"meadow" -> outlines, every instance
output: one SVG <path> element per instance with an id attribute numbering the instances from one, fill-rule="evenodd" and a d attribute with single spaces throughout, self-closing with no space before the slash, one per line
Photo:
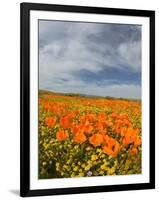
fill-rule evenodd
<path id="1" fill-rule="evenodd" d="M 58 178 L 83 177 L 119 175 L 138 174 L 142 173 L 141 160 L 142 162 L 142 149 L 141 118 L 141 101 L 122 99 L 118 99 L 93 97 L 78 95 L 67 95 L 44 91 L 39 91 L 39 139 L 39 179 Z"/>

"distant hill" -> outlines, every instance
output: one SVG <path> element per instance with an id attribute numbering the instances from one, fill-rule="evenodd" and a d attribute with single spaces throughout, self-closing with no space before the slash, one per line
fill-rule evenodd
<path id="1" fill-rule="evenodd" d="M 89 98 L 93 98 L 97 99 L 101 98 L 113 100 L 117 100 L 132 101 L 136 101 L 141 102 L 141 101 L 140 99 L 126 98 L 119 97 L 119 98 L 116 97 L 106 96 L 90 95 L 78 93 L 66 93 L 56 92 L 45 90 L 43 90 L 39 89 L 39 94 L 45 94 L 43 93 L 47 94 L 58 95 L 62 95 L 74 97 L 78 97 Z"/>

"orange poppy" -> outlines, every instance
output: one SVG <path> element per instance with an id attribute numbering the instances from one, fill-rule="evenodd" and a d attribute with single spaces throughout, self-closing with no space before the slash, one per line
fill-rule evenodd
<path id="1" fill-rule="evenodd" d="M 138 137 L 137 137 L 134 142 L 134 146 L 137 147 L 141 145 L 141 139 Z"/>
<path id="2" fill-rule="evenodd" d="M 128 119 L 124 119 L 123 122 L 124 125 L 128 127 L 131 127 L 132 126 Z"/>
<path id="3" fill-rule="evenodd" d="M 104 146 L 103 149 L 103 153 L 107 154 L 108 156 L 112 156 L 113 154 L 112 148 L 111 150 L 108 146 Z"/>
<path id="4" fill-rule="evenodd" d="M 82 115 L 82 117 L 81 115 L 79 121 L 80 119 L 80 123 L 85 123 L 86 118 L 84 118 L 86 117 Z"/>
<path id="5" fill-rule="evenodd" d="M 56 135 L 56 139 L 59 141 L 62 141 L 68 138 L 69 137 L 68 132 L 61 130 L 62 131 L 58 131 Z"/>
<path id="6" fill-rule="evenodd" d="M 100 121 L 105 121 L 106 119 L 106 115 L 103 113 L 101 113 L 97 116 L 98 120 L 98 121 L 102 122 Z"/>
<path id="7" fill-rule="evenodd" d="M 45 103 L 44 108 L 46 111 L 47 112 L 49 112 L 51 108 L 51 105 L 49 103 Z"/>
<path id="8" fill-rule="evenodd" d="M 93 128 L 91 125 L 87 125 L 84 127 L 84 131 L 86 134 L 90 134 L 92 132 Z"/>
<path id="9" fill-rule="evenodd" d="M 89 114 L 86 116 L 87 120 L 91 122 L 95 120 L 95 115 L 90 113 L 91 114 Z"/>
<path id="10" fill-rule="evenodd" d="M 68 117 L 66 116 L 60 119 L 60 124 L 63 129 L 67 129 L 71 127 L 72 125 L 71 119 Z"/>
<path id="11" fill-rule="evenodd" d="M 139 131 L 140 133 L 139 129 L 127 128 L 128 129 L 123 129 L 122 131 L 122 135 L 123 137 L 122 142 L 123 146 L 127 147 L 129 144 L 134 143 L 135 148 L 136 147 L 141 145 L 141 139 L 138 137 Z"/>
<path id="12" fill-rule="evenodd" d="M 72 130 L 72 132 L 74 135 L 79 132 L 79 126 L 75 125 L 76 126 L 73 126 L 71 130 Z"/>
<path id="13" fill-rule="evenodd" d="M 107 127 L 111 127 L 113 124 L 110 120 L 108 121 L 103 122 L 103 125 Z"/>
<path id="14" fill-rule="evenodd" d="M 117 118 L 117 114 L 116 113 L 112 113 L 111 116 L 114 120 L 115 119 Z"/>
<path id="15" fill-rule="evenodd" d="M 70 120 L 74 118 L 76 115 L 74 112 L 72 112 L 67 115 L 67 116 Z"/>
<path id="16" fill-rule="evenodd" d="M 108 135 L 104 135 L 103 133 L 103 142 L 104 144 L 108 144 L 109 142 L 109 136 Z"/>
<path id="17" fill-rule="evenodd" d="M 114 132 L 117 134 L 121 134 L 121 128 L 120 124 L 116 124 L 114 128 Z"/>
<path id="18" fill-rule="evenodd" d="M 118 155 L 120 150 L 120 146 L 118 142 L 116 141 L 114 146 L 113 155 L 115 157 Z"/>
<path id="19" fill-rule="evenodd" d="M 79 132 L 75 134 L 74 138 L 73 138 L 75 142 L 80 144 L 84 143 L 87 139 L 83 132 Z"/>
<path id="20" fill-rule="evenodd" d="M 113 144 L 113 140 L 112 139 L 112 143 L 103 147 L 103 152 L 108 155 L 113 157 L 117 157 L 118 153 L 119 155 L 120 148 L 119 144 L 116 140 Z"/>
<path id="21" fill-rule="evenodd" d="M 103 135 L 98 133 L 96 134 L 95 134 L 89 138 L 89 142 L 94 146 L 97 147 L 95 146 L 100 146 L 103 142 Z"/>
<path id="22" fill-rule="evenodd" d="M 128 146 L 131 142 L 130 138 L 126 137 L 128 138 L 124 137 L 122 141 L 123 146 L 127 148 Z"/>
<path id="23" fill-rule="evenodd" d="M 48 117 L 45 119 L 45 123 L 49 128 L 53 128 L 56 122 L 56 118 L 54 117 Z"/>
<path id="24" fill-rule="evenodd" d="M 101 122 L 97 122 L 94 127 L 95 129 L 101 132 L 104 130 L 103 124 Z"/>
<path id="25" fill-rule="evenodd" d="M 130 153 L 133 157 L 133 155 L 137 155 L 138 151 L 137 148 L 133 147 L 130 151 Z"/>

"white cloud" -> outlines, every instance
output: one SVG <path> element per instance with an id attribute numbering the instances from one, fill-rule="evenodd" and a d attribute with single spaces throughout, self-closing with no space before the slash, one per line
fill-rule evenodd
<path id="1" fill-rule="evenodd" d="M 132 70 L 136 71 L 140 71 L 141 69 L 141 42 L 139 41 L 132 41 L 134 42 L 130 41 L 132 42 L 123 43 L 119 45 L 118 50 L 120 59 L 123 65 L 128 66 L 129 66 L 133 69 Z"/>

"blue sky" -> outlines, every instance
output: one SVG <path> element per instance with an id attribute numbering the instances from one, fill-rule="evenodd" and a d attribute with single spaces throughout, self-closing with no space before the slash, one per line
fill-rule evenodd
<path id="1" fill-rule="evenodd" d="M 79 93 L 92 95 L 107 96 L 130 98 L 141 98 L 141 26 L 137 25 L 110 24 L 70 22 L 53 21 L 39 21 L 39 88 L 58 92 Z"/>

